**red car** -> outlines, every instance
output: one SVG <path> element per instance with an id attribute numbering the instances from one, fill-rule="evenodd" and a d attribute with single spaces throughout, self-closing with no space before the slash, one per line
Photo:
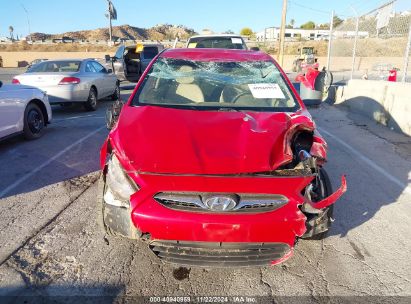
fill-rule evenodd
<path id="1" fill-rule="evenodd" d="M 123 107 L 119 117 L 101 150 L 101 163 L 102 171 L 99 204 L 101 222 L 107 233 L 144 241 L 157 256 L 167 262 L 185 265 L 214 266 L 256 266 L 279 263 L 290 257 L 298 238 L 324 238 L 332 221 L 334 203 L 346 190 L 345 177 L 338 191 L 332 193 L 331 185 L 323 166 L 326 161 L 327 145 L 316 129 L 315 124 L 286 75 L 275 61 L 265 53 L 244 50 L 190 49 L 173 49 L 164 51 L 156 57 L 141 78 L 129 100 Z"/>

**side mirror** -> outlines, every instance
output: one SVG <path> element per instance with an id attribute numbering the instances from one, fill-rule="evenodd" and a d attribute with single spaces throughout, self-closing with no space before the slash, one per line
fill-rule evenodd
<path id="1" fill-rule="evenodd" d="M 114 101 L 111 107 L 107 109 L 106 114 L 106 126 L 108 130 L 110 130 L 114 127 L 118 120 L 121 110 L 124 105 L 124 104 L 121 100 L 118 100 Z"/>
<path id="2" fill-rule="evenodd" d="M 258 47 L 251 47 L 250 50 L 253 51 L 260 51 L 260 48 Z"/>
<path id="3" fill-rule="evenodd" d="M 111 61 L 111 56 L 109 55 L 105 55 L 105 61 L 107 62 Z"/>
<path id="4" fill-rule="evenodd" d="M 111 69 L 107 69 L 107 73 L 110 74 L 114 73 L 113 72 L 113 70 Z"/>
<path id="5" fill-rule="evenodd" d="M 0 83 L 0 88 L 1 88 L 3 84 L 1 80 Z"/>

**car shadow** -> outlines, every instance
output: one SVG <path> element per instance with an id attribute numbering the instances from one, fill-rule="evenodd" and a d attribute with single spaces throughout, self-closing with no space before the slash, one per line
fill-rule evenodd
<path id="1" fill-rule="evenodd" d="M 8 304 L 23 303 L 27 304 L 44 303 L 71 303 L 75 304 L 80 303 L 113 303 L 120 298 L 124 298 L 124 294 L 125 286 L 121 284 L 119 285 L 113 285 L 106 283 L 108 284 L 95 284 L 85 285 L 79 284 L 54 286 L 34 285 L 30 285 L 27 287 L 13 287 L 13 286 L 0 288 L 0 302 L 3 304 Z"/>
<path id="2" fill-rule="evenodd" d="M 100 103 L 98 110 L 94 112 L 85 112 L 81 105 L 76 104 L 69 107 L 52 106 L 53 120 L 47 127 L 42 137 L 35 140 L 27 141 L 21 134 L 4 140 L 0 142 L 0 186 L 0 199 L 14 195 L 31 192 L 41 188 L 88 174 L 99 170 L 99 151 L 109 131 L 105 128 L 105 112 L 113 101 L 105 100 Z"/>
<path id="3" fill-rule="evenodd" d="M 360 158 L 348 150 L 349 155 L 347 161 L 338 158 L 338 166 L 342 166 L 342 162 L 346 163 L 344 170 L 347 174 L 348 191 L 335 206 L 334 215 L 337 221 L 330 231 L 330 235 L 346 236 L 349 231 L 364 224 L 374 217 L 383 207 L 397 202 L 404 193 L 411 182 L 410 176 L 411 168 L 411 137 L 403 133 L 400 126 L 395 120 L 376 100 L 364 96 L 360 96 L 355 98 L 349 99 L 342 103 L 334 106 L 348 113 L 349 123 L 366 130 L 382 140 L 378 145 L 395 144 L 393 153 L 404 159 L 401 166 L 396 166 L 392 171 L 383 163 L 378 163 L 374 160 L 377 156 L 379 159 L 390 158 L 375 149 L 375 155 L 365 155 L 360 161 L 368 162 L 367 167 L 375 167 L 368 172 L 354 171 L 360 174 L 350 174 L 350 167 L 356 163 L 349 161 Z M 332 167 L 335 160 L 331 159 L 327 167 Z M 383 188 L 379 187 L 377 183 L 386 182 Z M 333 176 L 333 181 L 338 181 L 339 176 Z M 330 147 L 331 156 L 333 147 Z M 338 144 L 333 146 L 342 147 Z M 381 170 L 377 168 L 385 168 Z"/>

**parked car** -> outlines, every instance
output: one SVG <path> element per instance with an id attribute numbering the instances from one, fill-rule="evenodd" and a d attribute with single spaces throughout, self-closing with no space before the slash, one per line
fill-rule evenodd
<path id="1" fill-rule="evenodd" d="M 333 193 L 328 175 L 323 167 L 327 158 L 327 144 L 318 131 L 312 118 L 286 75 L 275 61 L 266 53 L 240 50 L 194 49 L 171 49 L 163 52 L 148 68 L 127 103 L 122 107 L 119 117 L 101 150 L 101 174 L 98 205 L 101 223 L 107 234 L 144 240 L 158 257 L 167 262 L 186 265 L 217 266 L 255 266 L 281 263 L 292 255 L 297 240 L 301 238 L 324 238 L 333 220 L 333 204 L 347 190 L 344 176 L 340 188 Z"/>
<path id="2" fill-rule="evenodd" d="M 64 60 L 51 60 L 39 63 L 24 73 L 13 78 L 12 83 L 27 85 L 39 88 L 47 93 L 51 104 L 60 104 L 64 105 L 68 103 L 79 102 L 83 103 L 86 110 L 93 111 L 97 109 L 98 100 L 109 97 L 114 100 L 118 99 L 120 95 L 120 89 L 119 82 L 112 70 L 106 68 L 96 61 L 92 59 L 66 59 Z"/>
<path id="3" fill-rule="evenodd" d="M 199 35 L 191 37 L 188 41 L 186 47 L 189 48 L 212 48 L 233 49 L 240 49 L 247 50 L 248 48 L 242 36 L 238 35 L 226 34 L 219 34 L 215 35 Z"/>
<path id="4" fill-rule="evenodd" d="M 46 93 L 36 88 L 20 85 L 11 85 L 3 84 L 0 80 L 0 139 L 4 139 L 7 137 L 23 133 L 26 139 L 34 139 L 38 138 L 42 135 L 47 124 L 51 123 L 52 113 L 48 98 Z"/>
<path id="5" fill-rule="evenodd" d="M 111 68 L 117 76 L 121 81 L 127 80 L 131 82 L 137 82 L 142 74 L 145 70 L 153 58 L 155 58 L 165 47 L 161 44 L 147 44 L 143 45 L 129 46 L 125 46 L 123 45 L 118 48 L 114 56 L 110 58 L 110 54 L 105 56 L 106 63 L 106 67 Z"/>

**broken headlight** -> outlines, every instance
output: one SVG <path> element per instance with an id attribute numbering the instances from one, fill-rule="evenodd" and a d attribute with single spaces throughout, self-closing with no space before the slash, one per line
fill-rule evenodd
<path id="1" fill-rule="evenodd" d="M 106 178 L 106 187 L 104 195 L 104 201 L 108 204 L 119 207 L 129 207 L 130 196 L 136 192 L 139 188 L 128 176 L 122 167 L 119 161 L 115 155 L 112 155 L 108 163 Z"/>

